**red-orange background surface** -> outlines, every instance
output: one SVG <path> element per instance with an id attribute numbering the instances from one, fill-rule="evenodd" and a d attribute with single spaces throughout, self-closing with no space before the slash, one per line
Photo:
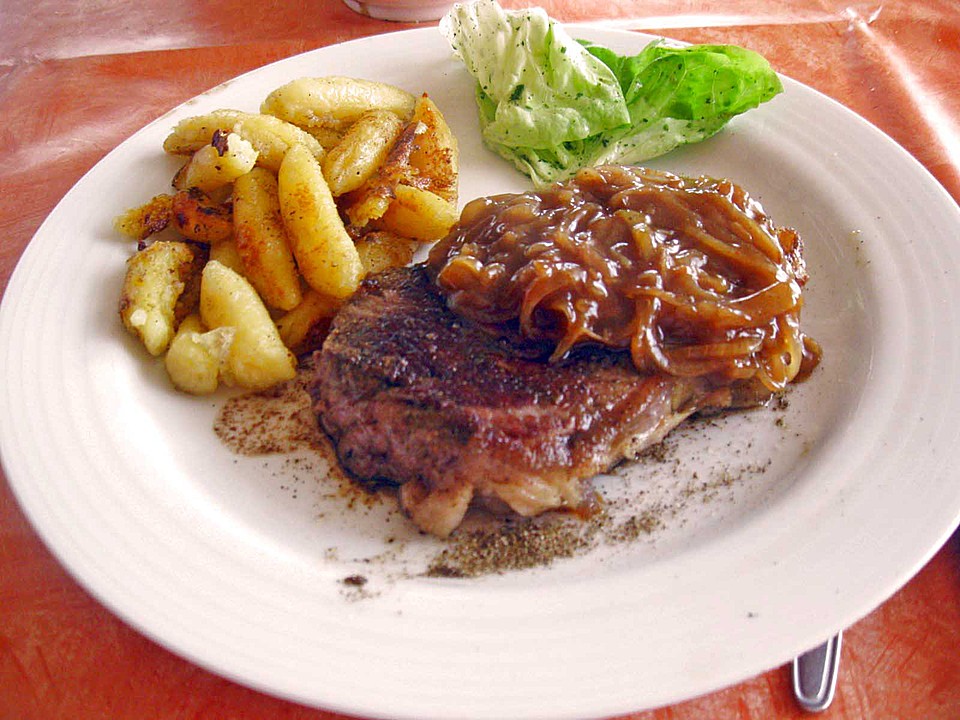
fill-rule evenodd
<path id="1" fill-rule="evenodd" d="M 238 74 L 292 54 L 362 36 L 409 28 L 355 15 L 336 0 L 243 3 L 232 0 L 56 3 L 4 0 L 0 5 L 0 285 L 4 290 L 18 258 L 45 216 L 95 162 L 143 125 L 188 98 Z M 835 1 L 691 0 L 547 0 L 539 4 L 562 21 L 609 21 L 616 27 L 657 33 L 694 42 L 729 42 L 748 46 L 766 55 L 777 70 L 835 98 L 884 130 L 925 165 L 956 199 L 960 199 L 960 5 L 954 0 Z M 17 506 L 5 478 L 0 480 L 0 720 L 189 718 L 326 719 L 337 715 L 291 704 L 231 683 L 176 657 L 120 622 L 76 584 L 44 547 Z M 960 535 L 954 535 L 919 574 L 882 606 L 847 630 L 836 700 L 823 717 L 829 720 L 915 718 L 934 720 L 960 718 Z M 634 720 L 802 718 L 791 697 L 787 668 L 781 668 L 714 694 L 675 706 L 630 715 Z"/>

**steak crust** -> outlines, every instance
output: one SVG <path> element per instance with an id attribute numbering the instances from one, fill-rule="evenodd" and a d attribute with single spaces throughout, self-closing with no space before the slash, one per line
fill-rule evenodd
<path id="1" fill-rule="evenodd" d="M 674 427 L 696 410 L 727 408 L 737 400 L 729 388 L 708 388 L 703 380 L 638 373 L 627 354 L 587 348 L 556 364 L 545 361 L 548 349 L 492 335 L 449 311 L 422 265 L 392 270 L 369 278 L 339 312 L 317 357 L 310 391 L 320 423 L 333 440 L 342 466 L 359 480 L 399 484 L 401 505 L 418 527 L 437 536 L 448 536 L 460 523 L 473 500 L 528 516 L 554 509 L 580 509 L 590 497 L 586 480 L 662 439 Z"/>

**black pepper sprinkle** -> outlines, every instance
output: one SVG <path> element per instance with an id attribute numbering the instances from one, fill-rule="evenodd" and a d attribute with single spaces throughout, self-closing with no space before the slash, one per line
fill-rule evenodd
<path id="1" fill-rule="evenodd" d="M 499 530 L 478 530 L 456 535 L 451 545 L 439 553 L 430 564 L 425 573 L 426 577 L 443 578 L 467 578 L 490 574 L 501 574 L 506 571 L 548 566 L 556 559 L 571 557 L 593 544 L 589 533 L 585 533 L 578 523 L 564 521 L 548 522 L 527 522 L 509 523 Z"/>

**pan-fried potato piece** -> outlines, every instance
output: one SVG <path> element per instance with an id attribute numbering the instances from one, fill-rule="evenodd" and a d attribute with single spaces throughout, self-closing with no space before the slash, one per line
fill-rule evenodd
<path id="1" fill-rule="evenodd" d="M 201 244 L 193 243 L 190 246 L 194 256 L 191 265 L 182 267 L 182 273 L 184 288 L 177 301 L 174 311 L 174 324 L 176 328 L 188 316 L 197 312 L 199 308 L 200 287 L 202 270 L 209 258 L 209 246 Z"/>
<path id="2" fill-rule="evenodd" d="M 409 158 L 415 147 L 417 133 L 421 127 L 420 123 L 410 122 L 402 129 L 396 141 L 390 150 L 385 161 L 363 185 L 342 199 L 344 210 L 350 225 L 357 229 L 363 229 L 372 221 L 381 218 L 394 198 L 394 189 L 398 184 L 414 182 L 415 170 L 409 165 Z"/>
<path id="3" fill-rule="evenodd" d="M 352 239 L 345 230 L 336 205 L 324 178 L 320 164 L 304 146 L 295 146 L 289 151 L 280 168 L 278 176 L 281 212 L 299 269 L 307 284 L 317 291 L 335 298 L 345 298 L 354 292 L 363 276 L 363 268 Z"/>
<path id="4" fill-rule="evenodd" d="M 408 120 L 415 106 L 415 96 L 401 89 L 381 82 L 337 76 L 299 78 L 286 84 L 270 93 L 261 105 L 260 112 L 273 115 L 305 129 L 324 128 L 342 130 L 355 121 L 365 112 L 376 109 L 386 110 Z"/>
<path id="5" fill-rule="evenodd" d="M 377 220 L 383 216 L 393 199 L 393 186 L 386 182 L 380 183 L 368 182 L 349 197 L 344 205 L 344 210 L 350 226 L 357 230 L 362 230 L 371 222 Z"/>
<path id="6" fill-rule="evenodd" d="M 216 261 L 209 261 L 204 268 L 201 285 L 200 318 L 207 328 L 233 327 L 235 331 L 222 377 L 225 382 L 249 389 L 260 390 L 295 377 L 296 359 L 284 344 L 268 311 L 254 288 L 245 278 Z"/>
<path id="7" fill-rule="evenodd" d="M 315 157 L 322 158 L 325 152 L 318 140 L 302 129 L 271 115 L 243 112 L 235 110 L 218 110 L 207 114 L 185 119 L 178 124 L 164 142 L 164 150 L 171 154 L 192 154 L 211 143 L 215 132 L 233 132 L 251 144 L 258 153 L 257 164 L 276 172 L 289 148 L 298 144 L 306 146 Z"/>
<path id="8" fill-rule="evenodd" d="M 262 114 L 248 114 L 240 119 L 234 126 L 234 131 L 249 142 L 259 151 L 258 164 L 271 170 L 277 172 L 288 150 L 297 145 L 307 148 L 316 159 L 321 159 L 325 153 L 323 146 L 311 135 L 300 128 L 270 115 Z"/>
<path id="9" fill-rule="evenodd" d="M 395 198 L 381 218 L 382 226 L 395 234 L 425 242 L 433 242 L 445 236 L 458 219 L 457 207 L 430 191 L 405 185 L 398 185 L 395 189 Z"/>
<path id="10" fill-rule="evenodd" d="M 172 195 L 166 194 L 159 194 L 143 205 L 129 209 L 117 217 L 114 222 L 115 229 L 122 235 L 137 240 L 144 240 L 150 236 L 166 228 L 171 218 Z"/>
<path id="11" fill-rule="evenodd" d="M 233 228 L 232 211 L 230 205 L 214 201 L 198 188 L 192 187 L 188 190 L 182 190 L 174 194 L 171 206 L 171 215 L 174 227 L 187 239 L 210 244 L 218 243 L 232 236 Z"/>
<path id="12" fill-rule="evenodd" d="M 419 242 L 407 237 L 402 237 L 388 231 L 373 231 L 366 234 L 355 242 L 362 263 L 368 275 L 378 273 L 389 268 L 405 266 L 412 261 Z"/>
<path id="13" fill-rule="evenodd" d="M 210 246 L 209 260 L 216 260 L 230 269 L 242 275 L 244 272 L 243 262 L 235 242 L 232 238 Z"/>
<path id="14" fill-rule="evenodd" d="M 255 168 L 235 181 L 233 193 L 233 224 L 236 247 L 242 262 L 243 273 L 268 305 L 283 310 L 291 310 L 301 303 L 302 297 L 300 278 L 281 215 L 277 177 L 265 168 Z"/>
<path id="15" fill-rule="evenodd" d="M 344 133 L 347 128 L 340 129 L 321 127 L 304 127 L 303 129 L 315 138 L 320 144 L 327 151 L 334 146 L 341 140 Z"/>
<path id="16" fill-rule="evenodd" d="M 232 343 L 236 333 L 235 328 L 226 326 L 205 332 L 199 315 L 193 314 L 184 319 L 177 331 L 164 358 L 165 366 L 172 383 L 180 390 L 191 394 L 202 395 L 213 393 L 217 389 L 222 368 L 226 365 Z"/>
<path id="17" fill-rule="evenodd" d="M 418 101 L 413 119 L 404 127 L 384 162 L 366 182 L 343 198 L 344 211 L 351 227 L 361 229 L 383 217 L 394 198 L 397 187 L 405 185 L 430 191 L 456 206 L 459 169 L 459 155 L 457 143 L 438 108 L 425 94 Z"/>
<path id="18" fill-rule="evenodd" d="M 418 171 L 419 178 L 426 183 L 417 185 L 438 195 L 452 204 L 457 204 L 459 165 L 459 153 L 457 141 L 436 104 L 425 93 L 417 101 L 412 121 L 423 123 L 425 130 L 417 134 L 415 146 L 409 157 L 410 165 Z"/>
<path id="19" fill-rule="evenodd" d="M 285 314 L 277 320 L 277 327 L 281 337 L 288 348 L 298 356 L 320 347 L 333 317 L 342 303 L 341 302 L 310 289 L 304 295 L 302 302 L 297 307 Z"/>
<path id="20" fill-rule="evenodd" d="M 240 118 L 248 114 L 239 110 L 227 109 L 220 109 L 201 115 L 193 116 L 180 120 L 164 141 L 163 148 L 168 154 L 179 155 L 191 155 L 206 145 L 210 145 L 215 132 L 229 133 Z"/>
<path id="21" fill-rule="evenodd" d="M 328 151 L 322 162 L 324 175 L 334 197 L 356 189 L 369 179 L 386 160 L 403 127 L 403 121 L 394 113 L 381 110 L 366 111 L 349 129 L 340 141 Z"/>
<path id="22" fill-rule="evenodd" d="M 172 185 L 180 190 L 196 187 L 207 194 L 231 183 L 254 167 L 259 154 L 252 144 L 233 132 L 225 133 L 219 129 L 214 131 L 210 143 L 198 149 L 176 175 Z"/>
<path id="23" fill-rule="evenodd" d="M 142 341 L 148 352 L 156 357 L 166 350 L 174 334 L 175 326 L 175 307 L 186 285 L 186 278 L 194 266 L 194 251 L 188 243 L 175 241 L 158 241 L 139 251 L 130 258 L 120 297 L 119 310 L 123 325 Z"/>

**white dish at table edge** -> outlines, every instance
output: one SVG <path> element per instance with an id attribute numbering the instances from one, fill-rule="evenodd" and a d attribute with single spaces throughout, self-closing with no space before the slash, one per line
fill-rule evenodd
<path id="1" fill-rule="evenodd" d="M 324 519 L 286 516 L 304 510 L 248 464 L 231 479 L 232 459 L 209 428 L 218 400 L 185 398 L 173 392 L 120 328 L 114 306 L 129 247 L 111 234 L 113 215 L 162 191 L 173 167 L 159 148 L 176 120 L 221 106 L 254 110 L 269 90 L 302 75 L 350 74 L 429 92 L 453 125 L 462 149 L 461 203 L 479 194 L 525 189 L 524 178 L 479 145 L 471 83 L 434 27 L 362 39 L 305 53 L 248 73 L 188 102 L 140 131 L 108 155 L 72 189 L 40 228 L 12 276 L 0 313 L 0 348 L 7 382 L 0 407 L 0 443 L 7 479 L 41 537 L 77 580 L 120 617 L 170 649 L 221 675 L 281 697 L 357 715 L 400 718 L 601 717 L 672 703 L 729 685 L 780 664 L 870 612 L 909 579 L 947 539 L 960 519 L 960 485 L 950 475 L 948 458 L 960 439 L 959 334 L 940 321 L 959 302 L 960 212 L 952 199 L 914 159 L 871 125 L 822 95 L 787 79 L 784 95 L 738 119 L 714 139 L 649 164 L 680 173 L 730 176 L 760 198 L 775 221 L 801 230 L 811 268 L 805 328 L 825 345 L 824 364 L 796 394 L 798 410 L 789 416 L 799 440 L 774 454 L 791 462 L 763 481 L 770 486 L 744 509 L 711 509 L 663 547 L 557 563 L 549 568 L 464 581 L 402 576 L 364 599 L 347 598 L 340 581 L 369 538 L 358 530 L 335 552 L 321 542 Z M 639 51 L 648 36 L 572 25 L 571 32 L 624 52 Z"/>

